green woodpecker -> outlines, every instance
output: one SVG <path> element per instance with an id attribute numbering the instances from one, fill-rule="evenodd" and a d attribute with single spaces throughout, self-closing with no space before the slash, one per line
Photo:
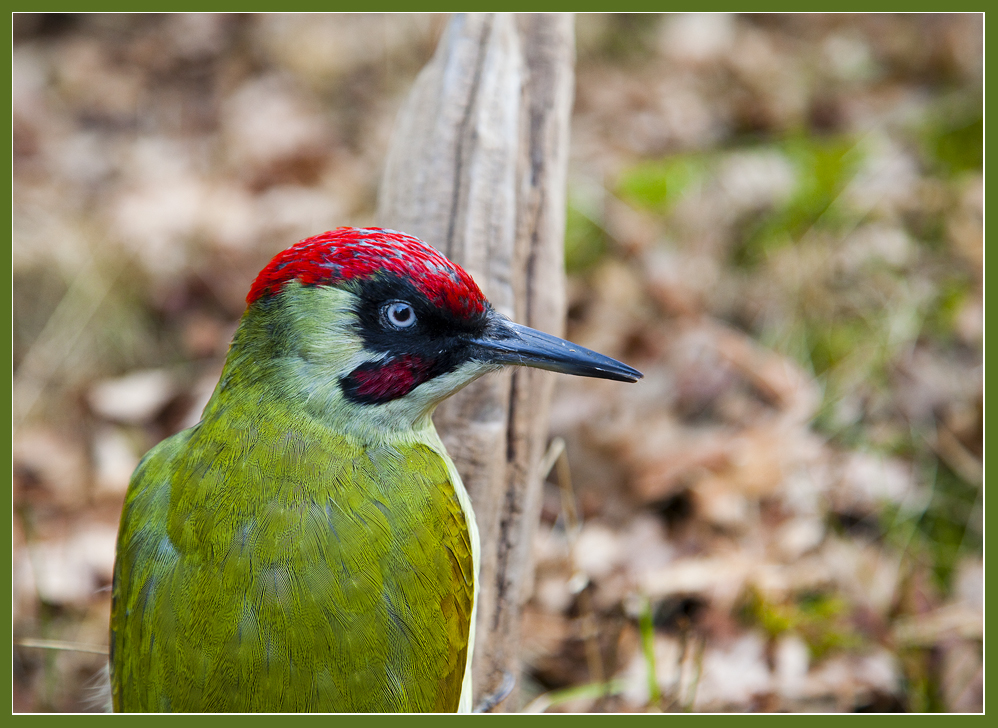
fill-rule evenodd
<path id="1" fill-rule="evenodd" d="M 326 712 L 467 711 L 471 706 L 471 672 L 479 558 L 478 532 L 468 495 L 430 420 L 436 404 L 485 373 L 510 363 L 621 381 L 636 381 L 642 374 L 610 358 L 515 323 L 495 312 L 469 274 L 418 239 L 390 230 L 342 228 L 302 241 L 277 255 L 255 279 L 218 384 L 198 424 L 159 443 L 138 464 L 126 496 L 118 535 L 110 629 L 110 671 L 115 711 L 322 711 Z"/>

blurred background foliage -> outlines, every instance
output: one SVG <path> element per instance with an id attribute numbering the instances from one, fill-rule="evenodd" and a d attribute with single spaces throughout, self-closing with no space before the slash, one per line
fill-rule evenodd
<path id="1" fill-rule="evenodd" d="M 535 550 L 537 578 L 524 623 L 523 707 L 532 710 L 980 711 L 983 698 L 983 28 L 981 15 L 583 15 L 577 17 L 577 76 L 565 241 L 570 338 L 634 364 L 648 376 L 632 389 L 560 380 L 551 431 L 567 443 L 567 465 L 549 478 Z M 14 710 L 84 710 L 103 657 L 77 649 L 105 647 L 114 533 L 127 478 L 141 454 L 159 439 L 195 422 L 214 384 L 252 277 L 276 251 L 301 238 L 335 226 L 372 224 L 384 154 L 395 113 L 446 24 L 445 15 L 13 15 L 13 124 Z"/>

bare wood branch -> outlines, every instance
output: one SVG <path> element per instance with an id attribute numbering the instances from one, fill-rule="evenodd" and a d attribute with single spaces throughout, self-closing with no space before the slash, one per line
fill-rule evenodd
<path id="1" fill-rule="evenodd" d="M 418 235 L 470 271 L 498 310 L 523 323 L 553 333 L 561 333 L 564 316 L 563 242 L 569 121 L 573 89 L 573 18 L 569 15 L 508 15 L 474 14 L 453 17 L 433 59 L 421 73 L 396 123 L 379 200 L 379 224 Z M 539 516 L 541 484 L 539 465 L 544 449 L 553 379 L 549 372 L 521 369 L 480 380 L 441 405 L 434 420 L 474 502 L 483 545 L 474 669 L 476 699 L 498 688 L 505 672 L 519 673 L 520 608 L 532 589 L 531 539 Z M 516 692 L 502 707 L 514 710 L 518 704 Z"/>

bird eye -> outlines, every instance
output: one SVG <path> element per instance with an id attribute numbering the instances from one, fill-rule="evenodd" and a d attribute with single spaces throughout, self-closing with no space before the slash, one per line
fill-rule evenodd
<path id="1" fill-rule="evenodd" d="M 391 325 L 397 328 L 407 328 L 412 326 L 416 321 L 416 315 L 412 306 L 408 303 L 401 301 L 396 301 L 385 305 L 382 310 L 384 316 Z"/>

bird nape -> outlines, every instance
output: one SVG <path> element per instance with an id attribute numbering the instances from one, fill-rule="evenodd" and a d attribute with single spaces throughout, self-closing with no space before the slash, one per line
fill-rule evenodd
<path id="1" fill-rule="evenodd" d="M 110 671 L 115 711 L 277 712 L 282 711 L 363 712 L 470 711 L 471 673 L 479 562 L 478 531 L 468 495 L 432 424 L 431 413 L 439 402 L 483 374 L 511 364 L 634 383 L 642 374 L 608 357 L 513 322 L 496 312 L 466 272 L 417 238 L 391 230 L 342 228 L 303 240 L 277 255 L 260 273 L 251 288 L 219 382 L 198 424 L 159 443 L 139 462 L 127 492 L 118 535 L 110 629 Z"/>

